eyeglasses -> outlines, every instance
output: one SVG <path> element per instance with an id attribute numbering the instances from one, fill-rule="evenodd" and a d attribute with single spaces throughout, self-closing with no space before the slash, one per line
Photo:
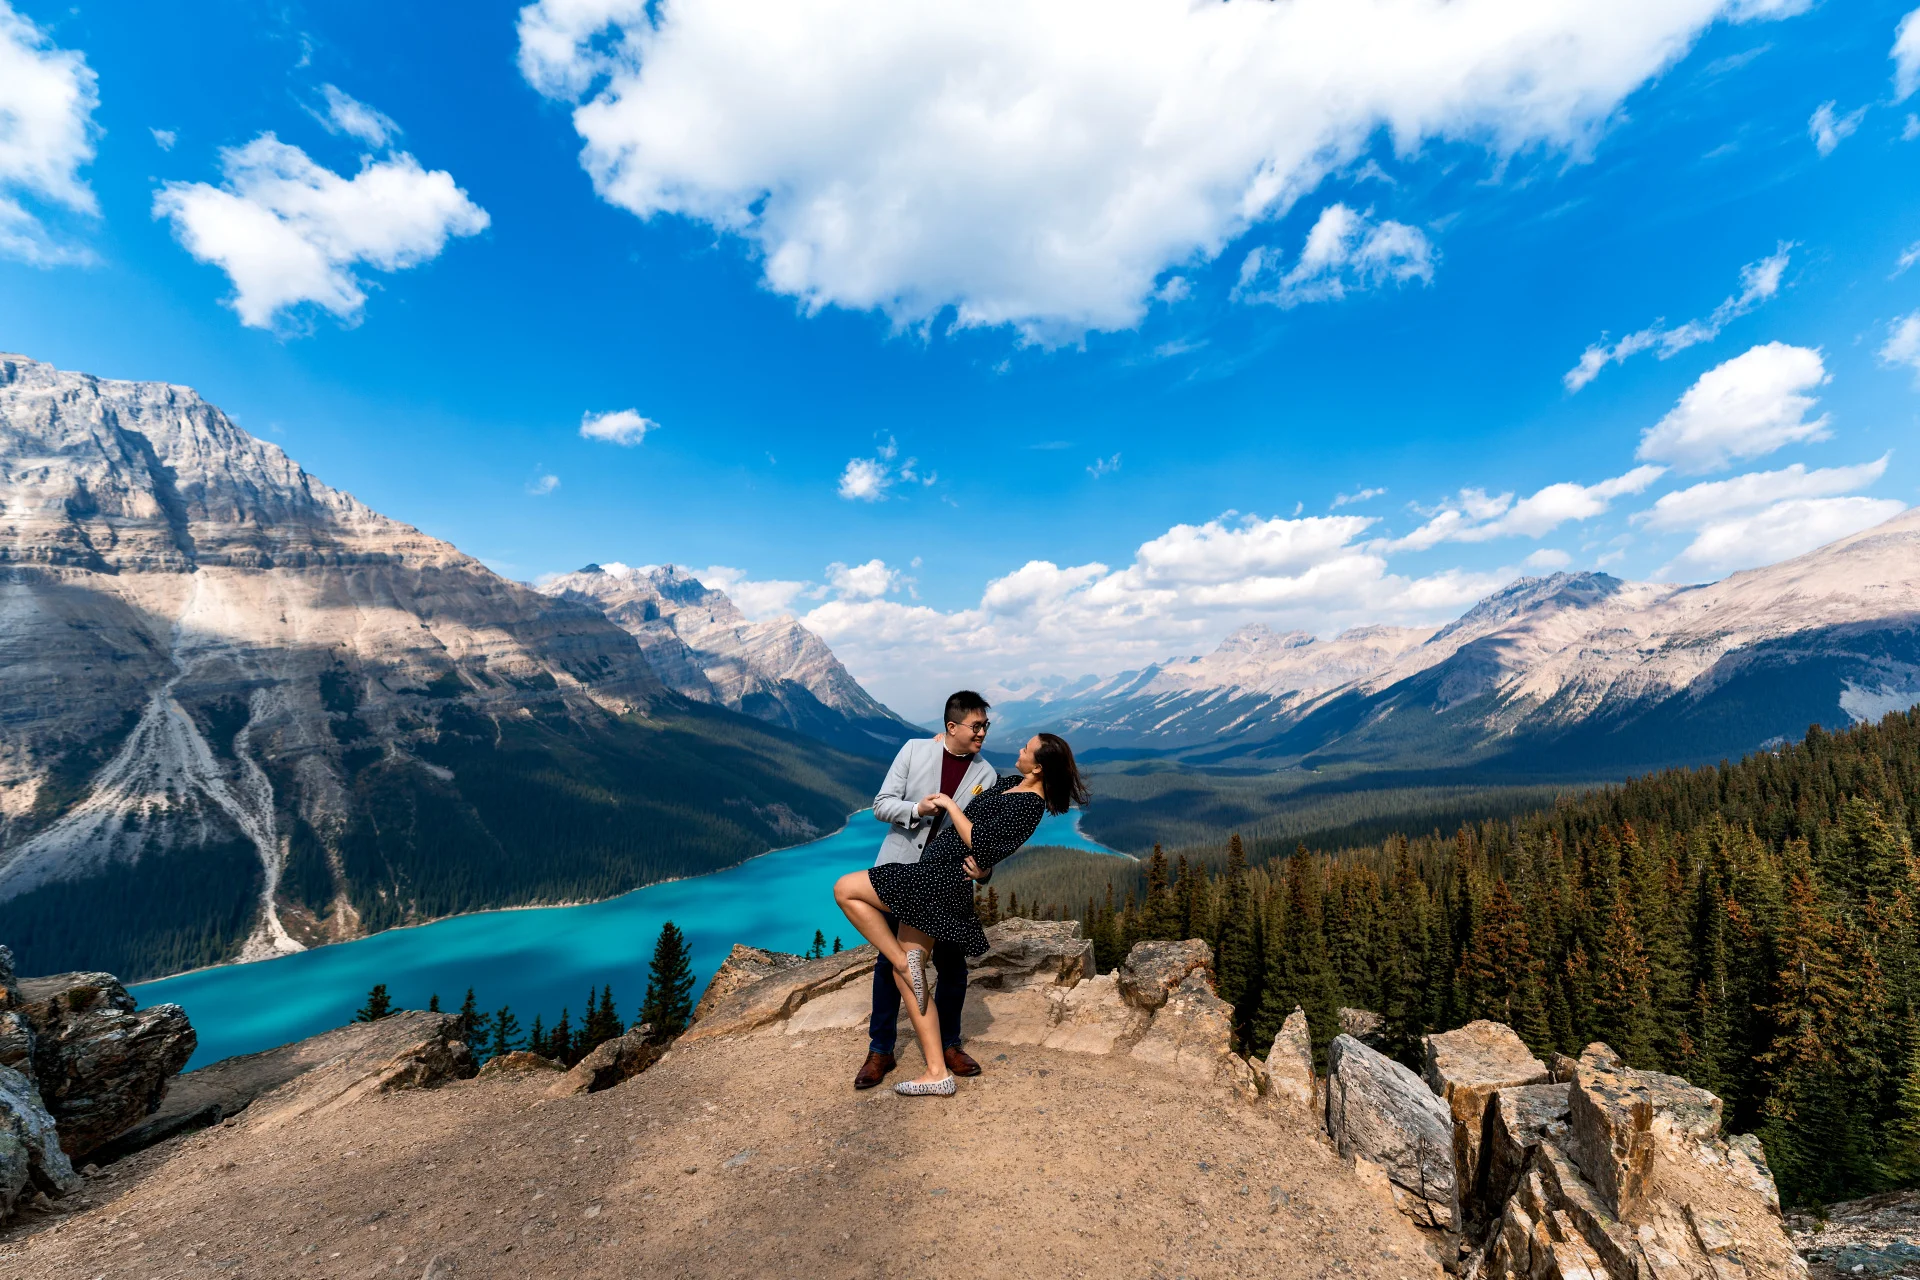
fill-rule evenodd
<path id="1" fill-rule="evenodd" d="M 985 736 L 989 730 L 991 721 L 986 720 L 975 722 L 949 722 L 950 726 L 957 723 L 959 728 L 974 736 L 981 737 Z"/>

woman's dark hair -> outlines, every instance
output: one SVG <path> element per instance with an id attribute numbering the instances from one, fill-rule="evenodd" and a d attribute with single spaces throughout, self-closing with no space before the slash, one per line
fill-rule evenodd
<path id="1" fill-rule="evenodd" d="M 1040 744 L 1033 757 L 1040 770 L 1042 794 L 1048 810 L 1057 815 L 1066 813 L 1071 805 L 1086 806 L 1089 798 L 1088 791 L 1079 774 L 1071 748 L 1065 740 L 1051 733 L 1036 734 Z"/>

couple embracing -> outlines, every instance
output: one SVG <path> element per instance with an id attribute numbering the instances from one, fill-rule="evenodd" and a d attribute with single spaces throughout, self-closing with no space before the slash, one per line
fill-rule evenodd
<path id="1" fill-rule="evenodd" d="M 961 1048 L 960 1025 L 967 984 L 966 956 L 984 954 L 988 945 L 973 906 L 973 883 L 990 880 L 994 866 L 1020 849 L 1033 835 L 1045 813 L 1061 814 L 1088 799 L 1068 743 L 1053 734 L 1036 734 L 1020 747 L 1015 773 L 1001 778 L 981 754 L 989 727 L 987 702 L 977 693 L 964 689 L 947 699 L 940 736 L 907 742 L 900 750 L 873 805 L 874 817 L 891 826 L 872 869 L 843 876 L 835 884 L 835 899 L 853 925 L 880 953 L 874 976 L 870 1053 L 855 1079 L 855 1088 L 874 1088 L 893 1068 L 898 1011 L 904 999 L 927 1066 L 920 1077 L 894 1085 L 897 1093 L 909 1096 L 952 1096 L 955 1076 L 978 1076 L 981 1067 Z M 937 990 L 927 971 L 930 964 L 938 973 Z"/>

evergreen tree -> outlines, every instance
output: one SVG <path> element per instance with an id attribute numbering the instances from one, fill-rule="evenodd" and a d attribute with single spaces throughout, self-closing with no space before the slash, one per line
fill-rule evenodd
<path id="1" fill-rule="evenodd" d="M 985 925 L 990 926 L 999 922 L 1000 918 L 1000 907 L 997 890 L 989 884 L 986 891 L 986 914 Z"/>
<path id="2" fill-rule="evenodd" d="M 382 983 L 372 986 L 365 1005 L 355 1013 L 354 1021 L 364 1023 L 376 1021 L 389 1016 L 394 1010 L 386 984 Z"/>
<path id="3" fill-rule="evenodd" d="M 826 953 L 826 939 L 822 930 L 816 929 L 812 942 L 806 954 L 806 959 L 822 959 Z"/>
<path id="4" fill-rule="evenodd" d="M 593 999 L 590 991 L 587 1006 L 588 1011 L 583 1022 L 583 1048 L 586 1053 L 599 1045 L 620 1036 L 623 1029 L 611 996 L 610 985 L 603 985 L 597 1004 Z"/>
<path id="5" fill-rule="evenodd" d="M 1156 843 L 1148 860 L 1146 871 L 1146 889 L 1136 941 L 1145 939 L 1162 940 L 1180 940 L 1180 907 L 1175 897 L 1167 858 L 1160 845 Z"/>
<path id="6" fill-rule="evenodd" d="M 440 1012 L 439 998 L 436 992 L 430 995 L 429 1003 L 427 1009 L 428 1012 Z"/>
<path id="7" fill-rule="evenodd" d="M 489 1057 L 499 1057 L 520 1048 L 520 1027 L 517 1019 L 512 1013 L 509 1006 L 504 1005 L 492 1018 L 492 1038 L 488 1050 Z"/>
<path id="8" fill-rule="evenodd" d="M 478 1012 L 474 989 L 468 987 L 454 1025 L 455 1036 L 469 1045 L 470 1049 L 478 1053 L 490 1038 L 490 1017 Z"/>
<path id="9" fill-rule="evenodd" d="M 574 1065 L 583 1054 L 575 1054 L 575 1036 L 570 1023 L 570 1009 L 564 1005 L 559 1016 L 548 1035 L 549 1057 L 568 1066 Z"/>
<path id="10" fill-rule="evenodd" d="M 530 1052 L 548 1057 L 552 1056 L 545 1031 L 540 1016 L 536 1015 L 527 1036 L 526 1048 Z"/>
<path id="11" fill-rule="evenodd" d="M 1215 969 L 1218 993 L 1222 999 L 1236 1007 L 1236 1021 L 1244 1031 L 1259 993 L 1252 897 L 1248 881 L 1246 856 L 1241 837 L 1236 833 L 1229 837 L 1224 893 L 1216 944 Z"/>
<path id="12" fill-rule="evenodd" d="M 1659 1066 L 1654 1050 L 1655 1024 L 1650 989 L 1650 968 L 1635 925 L 1630 903 L 1624 896 L 1616 895 L 1597 961 L 1594 984 L 1594 1008 L 1598 1034 L 1631 1066 L 1650 1069 Z"/>
<path id="13" fill-rule="evenodd" d="M 669 920 L 662 928 L 650 963 L 648 985 L 640 1019 L 652 1025 L 657 1036 L 670 1039 L 684 1031 L 691 1015 L 693 978 L 689 954 L 683 933 Z"/>
<path id="14" fill-rule="evenodd" d="M 832 939 L 831 953 L 836 955 L 841 953 L 844 949 L 841 937 L 837 935 Z M 989 890 L 990 898 L 992 891 Z"/>

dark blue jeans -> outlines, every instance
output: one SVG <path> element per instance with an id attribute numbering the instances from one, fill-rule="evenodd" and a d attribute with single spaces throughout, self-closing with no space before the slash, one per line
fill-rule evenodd
<path id="1" fill-rule="evenodd" d="M 961 1045 L 961 1023 L 968 979 L 965 951 L 958 943 L 935 942 L 931 958 L 939 973 L 933 1001 L 938 1017 L 943 1045 L 949 1047 Z M 895 1052 L 901 999 L 890 962 L 883 956 L 878 961 L 874 975 L 869 1051 L 891 1055 Z M 898 924 L 893 916 L 886 915 L 889 928 L 898 933 Z"/>

